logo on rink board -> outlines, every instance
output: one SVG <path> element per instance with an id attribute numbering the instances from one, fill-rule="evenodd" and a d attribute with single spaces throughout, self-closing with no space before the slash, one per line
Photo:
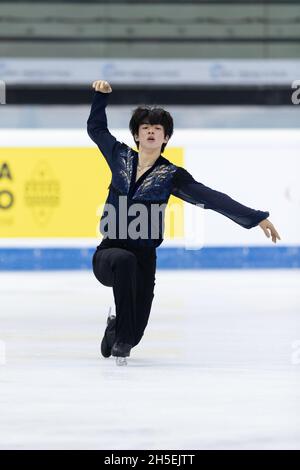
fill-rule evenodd
<path id="1" fill-rule="evenodd" d="M 0 161 L 0 207 L 3 211 L 7 210 L 12 207 L 14 200 L 13 191 L 12 193 L 11 184 L 13 179 L 9 164 L 6 162 L 1 163 Z"/>
<path id="2" fill-rule="evenodd" d="M 8 229 L 12 226 L 13 222 L 12 214 L 15 203 L 14 188 L 14 181 L 11 166 L 8 161 L 0 161 L 0 233 Z"/>
<path id="3" fill-rule="evenodd" d="M 24 196 L 25 205 L 30 208 L 37 225 L 42 227 L 47 226 L 54 210 L 59 207 L 61 196 L 61 185 L 59 180 L 55 176 L 50 164 L 50 162 L 42 159 L 43 160 L 38 161 L 33 170 L 31 177 L 25 181 Z"/>

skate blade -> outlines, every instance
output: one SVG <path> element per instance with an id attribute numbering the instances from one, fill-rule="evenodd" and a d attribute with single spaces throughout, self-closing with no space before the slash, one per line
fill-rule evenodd
<path id="1" fill-rule="evenodd" d="M 126 357 L 116 357 L 116 365 L 121 366 L 127 366 L 127 362 Z"/>

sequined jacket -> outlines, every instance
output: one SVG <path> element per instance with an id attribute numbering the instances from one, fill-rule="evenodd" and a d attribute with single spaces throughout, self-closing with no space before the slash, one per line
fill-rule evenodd
<path id="1" fill-rule="evenodd" d="M 212 189 L 197 181 L 193 177 L 187 170 L 173 164 L 161 155 L 149 169 L 135 182 L 138 159 L 138 153 L 126 144 L 117 140 L 109 131 L 107 127 L 107 119 L 105 110 L 109 94 L 100 92 L 95 92 L 89 117 L 87 123 L 87 131 L 89 136 L 97 145 L 109 165 L 112 175 L 109 191 L 100 222 L 100 231 L 104 236 L 101 247 L 111 246 L 158 247 L 163 242 L 164 214 L 159 221 L 159 226 L 155 232 L 155 237 L 151 237 L 150 230 L 147 237 L 132 238 L 129 233 L 124 234 L 118 224 L 121 208 L 124 210 L 124 200 L 126 204 L 126 223 L 128 227 L 134 216 L 129 215 L 131 206 L 136 203 L 142 203 L 148 210 L 149 227 L 153 224 L 151 217 L 151 206 L 156 203 L 165 208 L 171 194 L 189 203 L 200 205 L 205 209 L 211 209 L 227 217 L 244 228 L 250 229 L 269 216 L 269 212 L 252 209 L 234 200 L 226 194 Z M 108 209 L 109 204 L 115 209 L 117 227 L 116 234 L 112 238 L 107 232 Z M 120 201 L 120 196 L 124 197 L 121 205 Z"/>

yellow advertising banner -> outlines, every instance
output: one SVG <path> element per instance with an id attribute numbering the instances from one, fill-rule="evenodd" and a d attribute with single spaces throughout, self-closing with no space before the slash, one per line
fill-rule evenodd
<path id="1" fill-rule="evenodd" d="M 0 238 L 20 237 L 49 238 L 53 237 L 80 238 L 99 237 L 99 221 L 108 192 L 108 187 L 111 180 L 111 172 L 104 158 L 97 148 L 87 147 L 0 147 Z M 183 237 L 183 202 L 176 198 L 171 196 L 166 212 L 165 225 L 165 238 Z M 183 147 L 172 147 L 164 151 L 164 156 L 176 165 L 183 166 Z M 176 201 L 176 218 L 172 208 Z"/>

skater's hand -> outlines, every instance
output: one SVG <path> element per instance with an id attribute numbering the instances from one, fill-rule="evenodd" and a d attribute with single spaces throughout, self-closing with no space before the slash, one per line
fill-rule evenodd
<path id="1" fill-rule="evenodd" d="M 273 224 L 267 219 L 265 219 L 259 223 L 259 225 L 262 229 L 267 237 L 269 238 L 271 234 L 272 238 L 272 240 L 275 244 L 276 243 L 276 239 L 281 240 L 281 239 Z M 268 231 L 269 229 L 270 233 Z"/>
<path id="2" fill-rule="evenodd" d="M 104 93 L 111 93 L 112 91 L 112 89 L 110 85 L 107 81 L 102 80 L 98 80 L 93 82 L 92 87 L 97 91 Z"/>

